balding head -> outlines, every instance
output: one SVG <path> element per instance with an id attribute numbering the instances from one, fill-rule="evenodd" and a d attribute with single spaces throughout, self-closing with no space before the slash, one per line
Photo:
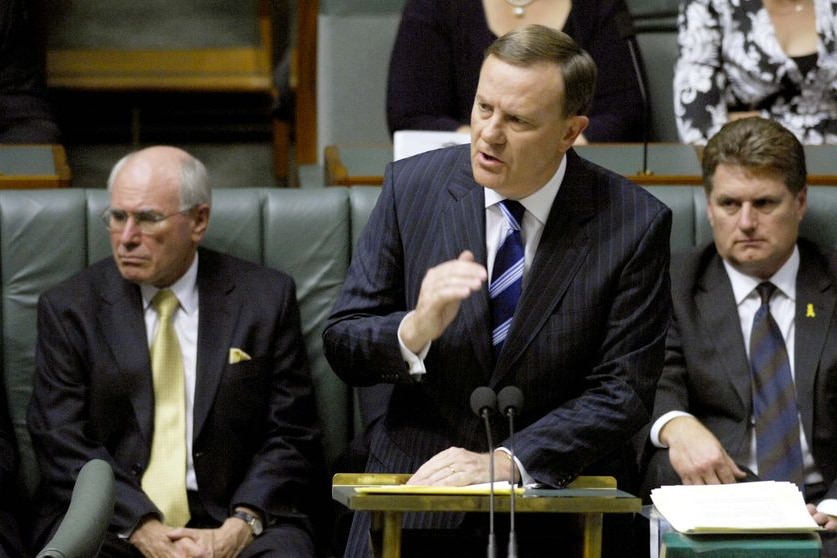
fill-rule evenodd
<path id="1" fill-rule="evenodd" d="M 193 261 L 197 247 L 205 234 L 208 225 L 211 199 L 204 165 L 188 153 L 175 147 L 155 146 L 132 153 L 119 161 L 112 171 L 108 181 L 111 203 L 109 224 L 113 254 L 121 273 L 126 279 L 139 283 L 148 283 L 160 287 L 169 286 L 182 276 Z"/>

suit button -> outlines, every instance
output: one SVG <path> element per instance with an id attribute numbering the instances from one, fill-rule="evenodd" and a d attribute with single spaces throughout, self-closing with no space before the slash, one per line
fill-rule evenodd
<path id="1" fill-rule="evenodd" d="M 143 473 L 143 468 L 138 464 L 133 464 L 131 468 L 131 473 L 135 476 L 139 476 Z"/>

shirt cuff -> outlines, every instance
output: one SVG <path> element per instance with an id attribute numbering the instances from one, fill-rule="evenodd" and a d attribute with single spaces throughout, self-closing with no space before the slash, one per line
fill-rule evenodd
<path id="1" fill-rule="evenodd" d="M 837 499 L 830 498 L 832 499 L 825 499 L 819 502 L 816 507 L 817 511 L 833 517 L 837 517 Z"/>
<path id="2" fill-rule="evenodd" d="M 405 320 L 415 312 L 413 310 L 405 315 L 400 324 L 397 333 L 400 350 L 403 360 L 407 363 L 410 375 L 415 378 L 423 376 L 426 372 L 424 361 L 431 345 L 430 341 L 416 354 L 409 350 L 405 345 L 402 339 L 401 330 Z"/>
<path id="3" fill-rule="evenodd" d="M 662 448 L 668 448 L 668 446 L 662 443 L 659 438 L 660 430 L 670 421 L 675 418 L 683 416 L 693 416 L 689 413 L 681 411 L 669 411 L 663 415 L 653 423 L 649 436 L 651 442 L 655 447 Z"/>
<path id="4" fill-rule="evenodd" d="M 531 485 L 535 483 L 534 479 L 528 474 L 525 468 L 517 457 L 518 456 L 512 456 L 510 451 L 506 448 L 501 446 L 495 449 L 495 451 L 501 451 L 508 455 L 509 458 L 514 460 L 514 462 L 516 465 L 520 474 L 520 481 L 523 486 Z"/>

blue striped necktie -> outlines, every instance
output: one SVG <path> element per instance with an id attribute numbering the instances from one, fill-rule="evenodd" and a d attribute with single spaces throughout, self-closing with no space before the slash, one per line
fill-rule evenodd
<path id="1" fill-rule="evenodd" d="M 770 312 L 769 301 L 776 288 L 772 283 L 764 282 L 756 286 L 761 299 L 761 305 L 754 317 L 750 341 L 750 361 L 753 391 L 753 406 L 756 434 L 758 471 L 760 479 L 796 482 L 801 488 L 803 481 L 803 467 L 796 395 L 787 352 L 783 337 Z"/>
<path id="2" fill-rule="evenodd" d="M 495 356 L 499 354 L 509 331 L 516 306 L 521 294 L 524 265 L 524 246 L 521 235 L 521 226 L 525 209 L 523 205 L 516 201 L 510 200 L 503 200 L 498 205 L 508 225 L 508 233 L 502 241 L 496 253 L 489 292 L 491 301 L 492 323 L 492 340 Z"/>

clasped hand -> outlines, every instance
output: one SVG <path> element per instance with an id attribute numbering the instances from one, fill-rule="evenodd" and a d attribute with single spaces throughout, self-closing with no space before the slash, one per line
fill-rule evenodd
<path id="1" fill-rule="evenodd" d="M 155 519 L 146 520 L 135 530 L 129 540 L 146 558 L 231 558 L 238 555 L 245 546 L 252 541 L 252 531 L 242 520 L 235 518 L 228 518 L 218 529 L 196 529 L 183 527 L 173 528 Z"/>

